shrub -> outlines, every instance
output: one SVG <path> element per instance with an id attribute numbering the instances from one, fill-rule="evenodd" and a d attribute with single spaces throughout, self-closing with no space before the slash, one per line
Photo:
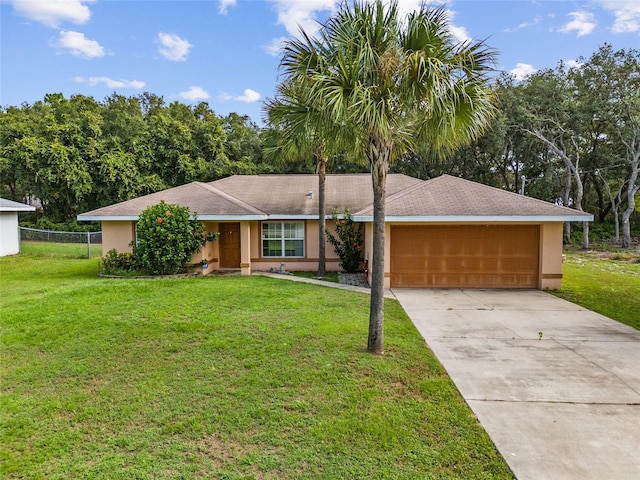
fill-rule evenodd
<path id="1" fill-rule="evenodd" d="M 345 272 L 352 273 L 358 270 L 361 259 L 362 233 L 361 230 L 362 225 L 354 222 L 348 209 L 345 209 L 344 214 L 340 219 L 336 210 L 332 210 L 332 217 L 335 222 L 335 226 L 337 238 L 327 230 L 327 237 L 329 241 L 334 247 L 336 253 L 340 259 L 340 266 Z"/>
<path id="2" fill-rule="evenodd" d="M 138 273 L 140 269 L 136 258 L 133 253 L 118 253 L 116 249 L 112 249 L 102 258 L 103 268 L 103 273 L 110 275 L 125 275 Z"/>
<path id="3" fill-rule="evenodd" d="M 192 220 L 188 208 L 162 201 L 159 204 L 149 207 L 140 214 L 137 227 L 137 245 L 133 247 L 136 259 L 141 268 L 151 275 L 159 275 L 176 274 L 185 271 L 185 265 L 191 258 L 204 244 L 204 225 L 198 221 L 196 214 Z"/>

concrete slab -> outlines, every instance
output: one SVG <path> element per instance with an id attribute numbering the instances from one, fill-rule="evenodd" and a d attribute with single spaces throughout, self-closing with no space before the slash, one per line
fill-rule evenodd
<path id="1" fill-rule="evenodd" d="M 553 340 L 536 340 L 431 338 L 427 343 L 450 374 L 465 399 L 532 402 L 550 402 L 640 404 L 640 394 L 623 379 L 594 361 Z"/>
<path id="2" fill-rule="evenodd" d="M 403 308 L 410 308 L 414 306 L 420 309 L 424 307 L 424 301 L 428 302 L 429 310 L 499 310 L 522 311 L 566 310 L 585 311 L 584 308 L 553 296 L 539 290 L 509 290 L 509 295 L 504 295 L 505 290 L 473 290 L 451 289 L 415 289 L 403 288 L 391 290 L 398 298 L 402 296 Z"/>
<path id="3" fill-rule="evenodd" d="M 518 480 L 575 480 L 596 479 L 635 480 L 640 479 L 640 471 L 638 433 L 638 406 L 547 403 L 484 402 L 472 400 L 468 402 L 491 437 L 498 449 L 505 458 Z"/>
<path id="4" fill-rule="evenodd" d="M 610 341 L 635 343 L 640 341 L 640 331 L 611 320 L 594 312 L 586 310 L 532 311 L 482 310 L 478 311 L 456 310 L 434 311 L 429 309 L 410 308 L 405 309 L 419 329 L 425 333 L 445 337 L 490 338 L 539 339 L 542 332 L 542 339 L 585 341 Z"/>
<path id="5" fill-rule="evenodd" d="M 474 411 L 519 480 L 530 479 L 640 479 L 640 332 L 600 315 L 540 291 L 393 289 L 394 294 L 445 368 L 465 399 Z"/>

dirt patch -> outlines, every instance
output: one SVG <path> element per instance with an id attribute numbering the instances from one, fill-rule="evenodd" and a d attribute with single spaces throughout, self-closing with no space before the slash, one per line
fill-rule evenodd
<path id="1" fill-rule="evenodd" d="M 586 257 L 590 259 L 598 259 L 616 261 L 632 264 L 640 264 L 640 251 L 636 250 L 625 250 L 619 249 L 614 251 L 606 250 L 573 250 L 570 252 L 580 257 Z"/>

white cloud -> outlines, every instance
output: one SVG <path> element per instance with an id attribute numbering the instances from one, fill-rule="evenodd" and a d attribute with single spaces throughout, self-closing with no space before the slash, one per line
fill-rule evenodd
<path id="1" fill-rule="evenodd" d="M 625 33 L 640 32 L 640 2 L 637 0 L 598 0 L 597 3 L 607 10 L 611 11 L 615 17 L 615 21 L 612 27 L 613 32 L 618 33 Z"/>
<path id="2" fill-rule="evenodd" d="M 236 5 L 236 0 L 219 0 L 219 13 L 225 16 L 228 12 L 228 8 Z"/>
<path id="3" fill-rule="evenodd" d="M 301 27 L 309 36 L 315 36 L 320 26 L 317 20 L 319 12 L 334 13 L 342 2 L 338 0 L 272 0 L 278 15 L 277 23 L 283 25 L 289 34 L 297 37 Z M 456 13 L 451 10 L 446 10 L 450 21 L 450 29 L 455 38 L 459 41 L 470 41 L 471 37 L 466 28 L 452 23 Z M 421 0 L 398 0 L 398 11 L 401 18 L 412 12 L 420 9 L 421 5 L 425 3 Z M 276 39 L 266 47 L 268 53 L 274 55 Z M 374 0 L 365 0 L 372 2 Z"/>
<path id="4" fill-rule="evenodd" d="M 526 21 L 521 23 L 516 27 L 511 27 L 502 29 L 503 32 L 510 33 L 516 32 L 520 30 L 532 27 L 539 24 L 543 21 L 543 17 L 539 16 L 535 16 L 531 21 Z"/>
<path id="5" fill-rule="evenodd" d="M 532 21 L 528 22 L 524 22 L 518 25 L 518 29 L 522 29 L 539 24 L 542 20 L 542 17 L 538 16 L 536 16 Z"/>
<path id="6" fill-rule="evenodd" d="M 78 83 L 85 83 L 91 86 L 95 86 L 102 83 L 109 88 L 114 88 L 141 89 L 145 87 L 146 83 L 142 81 L 134 80 L 115 80 L 105 76 L 85 78 L 78 76 L 73 79 Z"/>
<path id="7" fill-rule="evenodd" d="M 573 31 L 577 32 L 578 37 L 592 33 L 597 25 L 594 21 L 594 16 L 591 12 L 581 11 L 574 12 L 570 12 L 569 15 L 574 18 L 558 31 L 565 33 L 569 33 Z"/>
<path id="8" fill-rule="evenodd" d="M 31 19 L 50 27 L 57 28 L 63 22 L 70 22 L 76 24 L 85 24 L 89 19 L 92 13 L 86 4 L 93 3 L 94 0 L 13 0 L 12 3 L 15 11 L 20 15 Z"/>
<path id="9" fill-rule="evenodd" d="M 273 0 L 278 17 L 277 23 L 283 25 L 290 35 L 297 36 L 301 27 L 307 34 L 314 36 L 320 27 L 316 20 L 318 12 L 325 11 L 333 12 L 336 4 L 335 0 Z"/>
<path id="10" fill-rule="evenodd" d="M 254 103 L 258 101 L 262 98 L 259 93 L 251 89 L 245 89 L 243 95 L 234 96 L 224 92 L 218 95 L 218 100 L 221 102 L 225 102 L 233 100 L 242 102 L 247 103 Z"/>
<path id="11" fill-rule="evenodd" d="M 191 86 L 188 90 L 184 92 L 180 92 L 179 95 L 182 99 L 194 101 L 197 100 L 206 100 L 210 97 L 207 91 L 198 86 Z"/>
<path id="12" fill-rule="evenodd" d="M 564 62 L 563 62 L 567 70 L 574 68 L 579 68 L 583 66 L 585 64 L 576 60 L 568 60 Z"/>
<path id="13" fill-rule="evenodd" d="M 465 27 L 449 24 L 449 28 L 452 34 L 458 42 L 463 42 L 472 41 L 472 38 Z"/>
<path id="14" fill-rule="evenodd" d="M 192 46 L 186 39 L 182 39 L 178 35 L 159 32 L 158 38 L 162 46 L 159 49 L 159 53 L 168 60 L 175 61 L 186 61 L 186 58 Z"/>
<path id="15" fill-rule="evenodd" d="M 247 103 L 253 103 L 258 101 L 261 99 L 261 95 L 257 92 L 251 89 L 245 89 L 243 95 L 234 97 L 235 100 Z"/>
<path id="16" fill-rule="evenodd" d="M 517 79 L 521 80 L 530 75 L 535 73 L 537 70 L 532 65 L 523 63 L 517 63 L 516 67 L 509 72 Z"/>
<path id="17" fill-rule="evenodd" d="M 472 38 L 465 27 L 456 25 L 452 22 L 456 15 L 456 12 L 451 10 L 447 10 L 447 14 L 449 21 L 449 28 L 452 34 L 458 42 L 464 42 L 471 41 Z"/>
<path id="18" fill-rule="evenodd" d="M 269 43 L 263 46 L 264 50 L 271 56 L 279 56 L 282 52 L 282 48 L 284 44 L 289 38 L 287 37 L 278 37 L 272 39 Z"/>
<path id="19" fill-rule="evenodd" d="M 61 31 L 59 35 L 59 40 L 51 45 L 55 47 L 69 50 L 72 55 L 88 58 L 97 58 L 105 56 L 104 48 L 96 41 L 94 40 L 87 39 L 83 33 L 72 31 Z"/>
<path id="20" fill-rule="evenodd" d="M 420 9 L 422 3 L 425 3 L 420 0 L 398 0 L 398 11 L 400 18 L 404 18 L 407 15 L 415 11 Z"/>

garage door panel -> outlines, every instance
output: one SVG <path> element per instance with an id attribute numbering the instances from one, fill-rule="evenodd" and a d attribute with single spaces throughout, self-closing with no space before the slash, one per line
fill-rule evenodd
<path id="1" fill-rule="evenodd" d="M 391 230 L 391 285 L 397 287 L 413 287 L 417 286 L 449 288 L 537 288 L 539 275 L 539 225 L 512 225 L 508 226 L 494 225 L 467 225 L 465 226 L 393 226 Z"/>

